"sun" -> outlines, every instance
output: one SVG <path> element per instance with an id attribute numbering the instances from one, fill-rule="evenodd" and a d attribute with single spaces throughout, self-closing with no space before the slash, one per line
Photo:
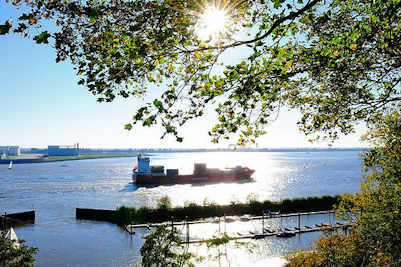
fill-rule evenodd
<path id="1" fill-rule="evenodd" d="M 205 7 L 203 13 L 199 15 L 199 19 L 197 25 L 197 34 L 199 38 L 203 40 L 210 39 L 218 39 L 228 32 L 230 22 L 230 18 L 227 10 L 214 5 Z"/>

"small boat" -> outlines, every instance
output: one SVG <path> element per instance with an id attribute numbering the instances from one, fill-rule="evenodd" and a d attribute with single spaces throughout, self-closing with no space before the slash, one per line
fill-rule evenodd
<path id="1" fill-rule="evenodd" d="M 18 238 L 13 228 L 11 227 L 9 231 L 7 232 L 6 237 L 7 238 L 13 242 L 12 245 L 14 249 L 19 249 L 20 247 L 20 243 Z"/>
<path id="2" fill-rule="evenodd" d="M 10 161 L 8 169 L 11 170 L 12 169 L 13 161 Z"/>
<path id="3" fill-rule="evenodd" d="M 284 231 L 279 233 L 278 232 L 277 237 L 292 237 L 296 235 L 294 232 Z"/>
<path id="4" fill-rule="evenodd" d="M 227 223 L 233 222 L 236 221 L 237 218 L 235 217 L 225 217 L 224 221 Z"/>
<path id="5" fill-rule="evenodd" d="M 255 234 L 254 237 L 254 239 L 262 239 L 266 236 L 263 234 Z"/>
<path id="6" fill-rule="evenodd" d="M 251 216 L 249 215 L 244 215 L 240 217 L 239 220 L 243 222 L 251 220 Z"/>
<path id="7" fill-rule="evenodd" d="M 210 221 L 210 223 L 220 223 L 221 221 L 222 220 L 218 217 L 214 217 L 216 218 L 211 218 Z"/>

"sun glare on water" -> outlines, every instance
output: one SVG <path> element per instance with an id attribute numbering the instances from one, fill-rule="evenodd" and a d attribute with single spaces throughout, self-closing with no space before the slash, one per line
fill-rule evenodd
<path id="1" fill-rule="evenodd" d="M 197 28 L 197 33 L 199 38 L 204 40 L 209 39 L 217 39 L 221 37 L 228 32 L 229 25 L 230 21 L 230 18 L 227 10 L 213 5 L 214 6 L 204 7 L 204 13 L 200 14 L 198 23 Z"/>

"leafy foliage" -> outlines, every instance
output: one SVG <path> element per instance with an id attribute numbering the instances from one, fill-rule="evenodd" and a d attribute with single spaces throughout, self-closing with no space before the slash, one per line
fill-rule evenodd
<path id="1" fill-rule="evenodd" d="M 347 236 L 343 234 L 337 234 L 324 238 L 320 238 L 316 243 L 313 251 L 299 251 L 289 256 L 289 261 L 286 265 L 286 267 L 297 267 L 302 266 L 315 267 L 336 266 L 340 267 L 351 266 L 363 266 L 363 260 L 365 251 L 360 247 L 361 241 L 354 235 Z"/>
<path id="2" fill-rule="evenodd" d="M 142 265 L 145 267 L 156 267 L 161 266 L 173 267 L 190 266 L 194 266 L 190 260 L 193 256 L 192 254 L 185 251 L 180 238 L 178 230 L 175 228 L 170 229 L 170 228 L 164 226 L 162 227 L 158 227 L 157 230 L 149 234 L 145 238 L 145 242 L 140 250 L 142 258 Z"/>
<path id="3" fill-rule="evenodd" d="M 300 130 L 318 139 L 321 132 L 324 138 L 335 139 L 340 133 L 349 134 L 359 120 L 366 122 L 374 129 L 366 138 L 376 141 L 375 148 L 364 155 L 364 165 L 368 173 L 360 194 L 349 196 L 343 201 L 341 209 L 353 212 L 344 214 L 355 225 L 351 237 L 335 236 L 319 241 L 315 252 L 300 254 L 307 266 L 390 265 L 401 266 L 400 199 L 399 194 L 401 187 L 400 147 L 401 53 L 401 0 L 322 0 L 222 1 L 218 3 L 227 9 L 233 23 L 231 28 L 217 39 L 203 40 L 197 36 L 197 20 L 208 1 L 158 0 L 107 1 L 49 0 L 26 1 L 29 11 L 19 17 L 19 23 L 12 31 L 28 36 L 46 20 L 52 20 L 58 28 L 53 32 L 44 31 L 32 37 L 36 42 L 54 45 L 57 53 L 56 61 L 71 60 L 81 78 L 78 83 L 85 86 L 101 101 L 111 102 L 118 96 L 126 98 L 131 96 L 142 97 L 154 86 L 163 87 L 158 98 L 140 107 L 125 128 L 129 130 L 139 123 L 145 126 L 160 124 L 164 127 L 164 134 L 173 134 L 180 142 L 179 128 L 192 119 L 202 116 L 209 105 L 215 109 L 217 121 L 209 133 L 213 142 L 236 135 L 239 145 L 252 142 L 264 132 L 264 126 L 276 118 L 277 113 L 283 106 L 301 110 Z M 229 54 L 239 51 L 244 58 L 239 63 L 227 60 Z M 8 21 L 0 27 L 0 35 L 7 34 L 14 26 Z M 145 217 L 146 209 L 140 208 L 134 212 Z M 351 250 L 344 250 L 343 244 L 350 244 Z M 22 0 L 16 0 L 13 4 L 20 5 Z"/>
<path id="4" fill-rule="evenodd" d="M 400 195 L 401 189 L 401 117 L 400 113 L 394 113 L 383 116 L 371 130 L 367 137 L 375 143 L 376 147 L 364 155 L 365 179 L 361 193 L 350 197 L 347 202 L 343 202 L 343 210 L 350 209 L 355 212 L 347 218 L 355 223 L 354 233 L 364 238 L 364 245 L 366 248 L 368 260 L 375 259 L 379 256 L 386 258 L 388 263 L 393 266 L 397 266 L 401 264 L 401 249 L 399 245 L 401 241 L 401 199 Z M 356 210 L 362 210 L 362 215 L 356 216 Z"/>
<path id="5" fill-rule="evenodd" d="M 0 233 L 0 266 L 9 267 L 30 266 L 34 265 L 35 260 L 33 256 L 38 250 L 37 248 L 29 247 L 24 245 L 24 241 L 20 240 L 20 246 L 18 247 L 15 246 L 13 241 L 7 238 Z"/>
<path id="6" fill-rule="evenodd" d="M 165 196 L 164 196 L 157 201 L 157 208 L 160 209 L 165 209 L 167 210 L 172 208 L 172 205 L 171 200 L 167 195 Z"/>
<path id="7" fill-rule="evenodd" d="M 217 246 L 216 247 L 221 245 L 226 244 L 231 240 L 235 240 L 226 233 L 223 233 L 219 235 L 215 235 L 210 239 L 203 242 L 205 242 L 207 247 L 209 248 L 215 246 Z"/>
<path id="8" fill-rule="evenodd" d="M 102 101 L 112 102 L 117 95 L 126 98 L 131 96 L 142 97 L 156 86 L 163 87 L 158 98 L 140 107 L 125 128 L 129 130 L 139 123 L 147 127 L 158 123 L 164 127 L 164 134 L 173 134 L 180 142 L 179 128 L 192 119 L 203 115 L 209 105 L 216 110 L 216 124 L 209 132 L 213 142 L 236 136 L 239 145 L 253 141 L 264 132 L 264 126 L 276 118 L 277 112 L 284 106 L 300 109 L 303 115 L 298 125 L 307 135 L 322 132 L 324 137 L 333 139 L 338 137 L 338 133 L 351 133 L 357 121 L 373 121 L 400 100 L 401 34 L 400 20 L 401 4 L 399 0 L 387 0 L 367 1 L 363 0 L 233 1 L 218 1 L 218 6 L 226 9 L 232 23 L 229 30 L 217 38 L 202 40 L 197 33 L 199 16 L 208 4 L 215 1 L 149 0 L 135 0 L 129 1 L 115 0 L 105 1 L 35 0 L 28 3 L 29 12 L 19 17 L 20 24 L 12 31 L 29 36 L 32 28 L 41 26 L 44 20 L 51 20 L 58 26 L 56 31 L 51 33 L 43 32 L 33 37 L 37 43 L 50 43 L 55 46 L 58 61 L 69 59 L 74 65 L 80 78 L 78 83 L 85 86 Z M 226 60 L 235 52 L 242 53 L 243 61 Z"/>
<path id="9" fill-rule="evenodd" d="M 9 31 L 12 26 L 12 22 L 9 20 L 8 20 L 4 23 L 6 24 L 0 25 L 0 35 L 4 35 L 9 33 Z"/>
<path id="10" fill-rule="evenodd" d="M 365 179 L 360 193 L 345 196 L 340 205 L 339 210 L 343 213 L 343 217 L 347 219 L 353 224 L 352 233 L 349 237 L 339 235 L 319 240 L 314 252 L 304 252 L 293 255 L 288 266 L 401 266 L 401 250 L 400 246 L 401 238 L 401 199 L 400 195 L 401 187 L 401 115 L 397 111 L 383 116 L 371 128 L 370 132 L 366 137 L 374 142 L 375 148 L 365 153 L 363 164 L 366 172 Z"/>

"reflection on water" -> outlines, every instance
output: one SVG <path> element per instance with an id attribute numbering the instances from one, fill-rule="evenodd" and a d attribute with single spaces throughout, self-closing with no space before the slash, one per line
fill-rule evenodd
<path id="1" fill-rule="evenodd" d="M 123 205 L 141 206 L 146 205 L 154 205 L 160 197 L 167 195 L 172 199 L 173 205 L 183 205 L 187 202 L 201 203 L 205 200 L 222 204 L 234 201 L 246 201 L 248 194 L 255 194 L 260 199 L 280 200 L 284 198 L 314 196 L 359 191 L 360 179 L 360 160 L 356 151 L 335 151 L 331 152 L 235 153 L 224 152 L 208 153 L 165 153 L 157 154 L 152 157 L 152 164 L 163 165 L 167 168 L 179 168 L 180 174 L 192 173 L 194 163 L 206 163 L 211 168 L 221 168 L 239 165 L 246 166 L 256 170 L 253 182 L 245 183 L 182 185 L 147 187 L 136 187 L 131 180 L 131 172 L 135 162 L 135 158 L 119 158 L 33 164 L 15 165 L 11 171 L 4 165 L 0 165 L 0 212 L 18 212 L 34 208 L 37 212 L 36 225 L 16 229 L 17 234 L 30 244 L 40 248 L 37 258 L 37 266 L 125 266 L 135 263 L 139 257 L 139 248 L 143 241 L 140 234 L 131 237 L 112 224 L 75 220 L 75 207 L 110 209 Z M 260 245 L 256 253 L 251 256 L 246 251 L 233 253 L 230 265 L 247 260 L 256 266 L 274 262 L 281 263 L 279 256 L 290 250 L 301 248 L 308 248 L 312 241 L 318 237 L 318 233 L 302 234 L 301 239 L 295 238 L 285 239 L 269 238 L 257 241 Z M 216 232 L 216 225 L 209 224 L 197 227 L 191 227 L 191 237 L 195 238 L 199 235 Z M 228 231 L 246 231 L 243 223 L 231 223 Z M 271 221 L 271 227 L 277 227 L 281 224 L 292 224 L 283 219 L 284 223 Z M 312 223 L 327 222 L 327 218 L 310 219 Z M 254 229 L 258 229 L 258 222 L 249 222 L 255 224 Z M 192 248 L 198 250 L 203 248 Z"/>

